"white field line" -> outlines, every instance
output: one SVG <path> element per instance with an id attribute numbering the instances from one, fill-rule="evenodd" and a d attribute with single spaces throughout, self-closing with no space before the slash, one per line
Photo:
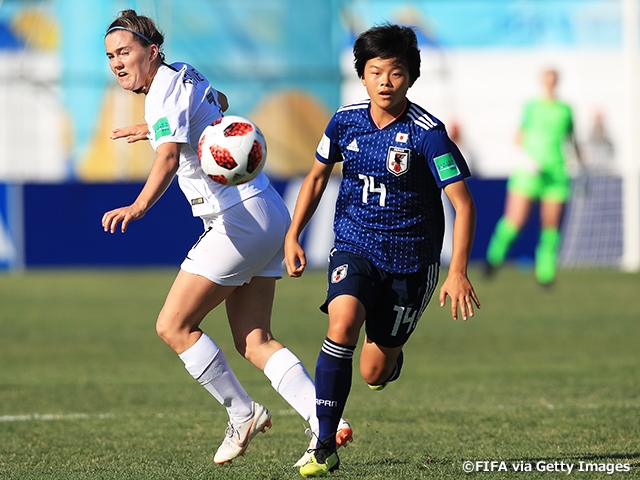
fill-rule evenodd
<path id="1" fill-rule="evenodd" d="M 95 414 L 76 413 L 62 414 L 42 414 L 0 415 L 0 423 L 7 422 L 21 422 L 91 420 L 104 420 L 124 418 L 142 418 L 146 417 L 165 418 L 188 417 L 223 415 L 224 410 L 213 412 L 209 411 L 201 412 L 186 412 L 178 414 L 174 413 L 160 413 L 141 415 L 107 413 Z M 463 411 L 467 412 L 480 411 L 491 411 L 516 410 L 525 408 L 534 409 L 544 408 L 549 410 L 562 409 L 599 409 L 608 407 L 610 405 L 602 405 L 590 403 L 586 404 L 577 404 L 567 405 L 545 403 L 547 404 L 524 405 L 491 405 L 468 407 L 464 406 L 441 409 L 442 408 L 435 408 L 431 411 L 441 412 L 452 411 Z M 279 410 L 272 412 L 276 415 L 280 416 L 297 415 L 296 411 L 292 409 L 286 410 Z M 640 408 L 640 403 L 630 403 L 620 406 L 614 408 L 633 409 Z"/>
<path id="2" fill-rule="evenodd" d="M 186 412 L 178 414 L 174 413 L 154 413 L 140 415 L 107 413 L 93 414 L 80 413 L 58 414 L 42 414 L 36 413 L 32 414 L 10 415 L 0 415 L 0 423 L 7 422 L 53 421 L 93 420 L 117 419 L 122 418 L 147 418 L 151 417 L 160 418 L 166 418 L 189 417 L 224 415 L 224 410 L 213 412 Z M 273 413 L 280 416 L 289 415 L 298 415 L 294 409 L 288 410 L 279 410 Z"/>

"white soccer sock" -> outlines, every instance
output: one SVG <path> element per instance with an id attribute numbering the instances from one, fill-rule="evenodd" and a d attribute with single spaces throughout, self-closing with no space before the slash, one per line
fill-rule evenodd
<path id="1" fill-rule="evenodd" d="M 313 432 L 318 433 L 318 421 L 316 416 L 315 393 L 315 386 L 304 366 L 298 358 L 287 348 L 282 348 L 274 353 L 268 360 L 264 369 L 264 373 L 271 382 L 274 389 L 308 422 Z"/>
<path id="2" fill-rule="evenodd" d="M 216 343 L 203 332 L 202 335 L 194 345 L 179 355 L 189 373 L 226 408 L 231 419 L 238 421 L 246 420 L 252 413 L 252 400 L 242 386 L 228 363 L 224 354 Z"/>

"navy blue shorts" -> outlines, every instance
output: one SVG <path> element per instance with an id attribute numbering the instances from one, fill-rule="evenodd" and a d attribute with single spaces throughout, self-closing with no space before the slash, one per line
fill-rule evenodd
<path id="1" fill-rule="evenodd" d="M 364 305 L 366 312 L 365 330 L 368 338 L 379 346 L 392 348 L 404 345 L 415 329 L 437 286 L 439 273 L 439 264 L 435 263 L 423 270 L 409 274 L 393 274 L 380 269 L 367 259 L 359 255 L 347 252 L 333 250 L 329 260 L 327 300 L 320 308 L 324 313 L 328 313 L 328 305 L 336 296 L 349 295 L 356 297 Z"/>

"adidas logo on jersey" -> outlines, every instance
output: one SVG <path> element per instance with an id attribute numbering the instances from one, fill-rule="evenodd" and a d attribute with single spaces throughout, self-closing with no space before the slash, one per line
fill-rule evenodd
<path id="1" fill-rule="evenodd" d="M 347 150 L 350 150 L 355 152 L 359 152 L 358 144 L 357 143 L 356 139 L 355 139 L 347 146 Z"/>

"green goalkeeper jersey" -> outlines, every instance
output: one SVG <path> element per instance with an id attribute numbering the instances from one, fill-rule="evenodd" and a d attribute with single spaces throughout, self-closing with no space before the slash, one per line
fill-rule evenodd
<path id="1" fill-rule="evenodd" d="M 563 145 L 573 130 L 572 110 L 567 104 L 554 100 L 541 99 L 530 101 L 525 105 L 522 123 L 524 150 L 544 169 L 565 168 L 564 150 Z"/>

